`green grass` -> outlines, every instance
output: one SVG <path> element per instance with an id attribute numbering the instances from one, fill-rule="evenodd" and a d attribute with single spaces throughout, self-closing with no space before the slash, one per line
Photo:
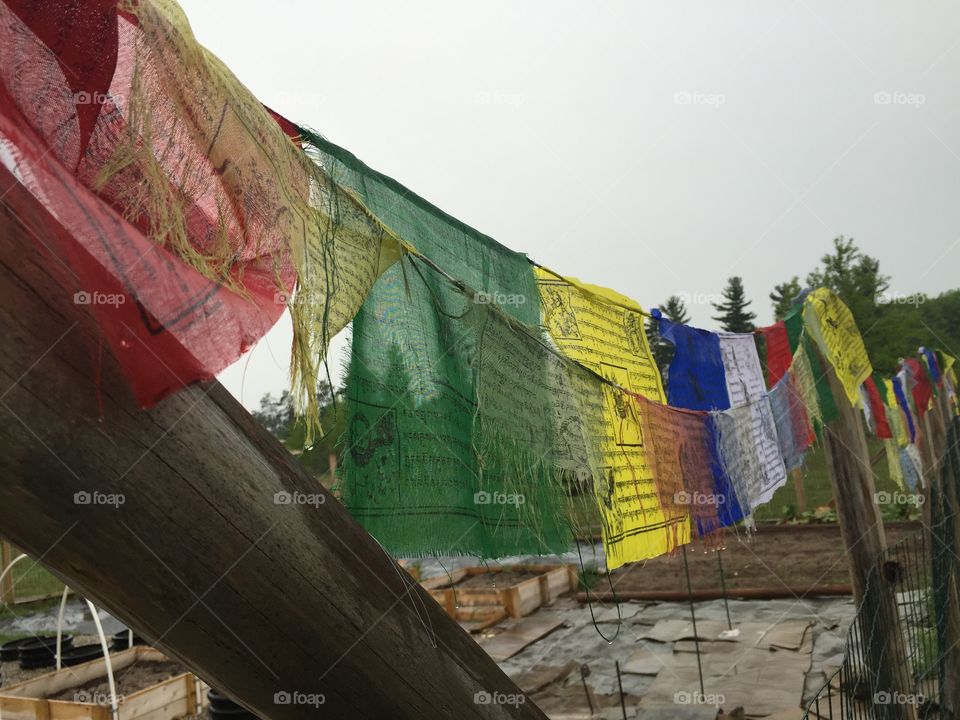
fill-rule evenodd
<path id="1" fill-rule="evenodd" d="M 60 599 L 56 597 L 25 603 L 21 605 L 11 606 L 0 604 L 0 621 L 20 617 L 26 617 L 59 605 Z M 34 635 L 30 632 L 21 632 L 13 633 L 0 631 L 0 645 L 9 641 Z"/>
<path id="2" fill-rule="evenodd" d="M 833 490 L 827 468 L 825 451 L 822 443 L 818 443 L 807 455 L 802 471 L 803 475 L 803 484 L 807 511 L 813 511 L 818 507 L 826 505 L 833 500 Z M 788 519 L 796 514 L 798 505 L 793 477 L 789 477 L 785 486 L 776 491 L 771 501 L 759 509 L 754 518 L 759 521 L 774 521 Z M 900 490 L 891 479 L 885 456 L 881 455 L 880 460 L 872 467 L 876 492 L 894 493 Z M 883 511 L 885 519 L 906 519 L 906 512 L 910 506 L 884 506 Z M 871 458 L 883 452 L 883 442 L 868 437 L 868 447 Z"/>
<path id="3" fill-rule="evenodd" d="M 12 568 L 11 572 L 14 602 L 59 596 L 63 589 L 63 583 L 43 567 L 29 557 L 20 561 Z M 17 557 L 21 552 L 15 548 L 11 548 L 11 558 Z M 0 604 L 0 618 L 4 617 L 4 608 Z M 10 597 L 5 597 L 6 603 L 12 604 Z"/>

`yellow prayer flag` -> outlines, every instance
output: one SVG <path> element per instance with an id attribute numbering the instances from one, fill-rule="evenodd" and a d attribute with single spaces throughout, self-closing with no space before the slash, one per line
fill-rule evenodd
<path id="1" fill-rule="evenodd" d="M 625 393 L 609 385 L 603 385 L 601 426 L 587 430 L 588 442 L 598 449 L 595 455 L 595 486 L 603 524 L 604 543 L 609 570 L 626 563 L 661 555 L 690 540 L 689 515 L 667 517 L 660 502 L 645 445 L 638 404 Z M 542 268 L 536 268 L 545 327 L 561 353 L 624 389 L 661 403 L 666 401 L 661 379 L 646 338 L 643 312 L 635 302 L 613 291 L 560 276 Z"/>
<path id="2" fill-rule="evenodd" d="M 872 374 L 872 368 L 862 337 L 850 310 L 833 292 L 826 288 L 819 288 L 811 293 L 806 299 L 805 318 L 807 326 L 825 358 L 831 363 L 851 405 L 857 406 L 859 400 L 859 386 Z"/>

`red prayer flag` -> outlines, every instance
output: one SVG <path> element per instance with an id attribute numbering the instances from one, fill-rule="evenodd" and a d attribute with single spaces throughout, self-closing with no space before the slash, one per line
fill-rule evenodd
<path id="1" fill-rule="evenodd" d="M 881 439 L 892 439 L 893 435 L 886 416 L 886 408 L 872 375 L 866 379 L 864 385 L 868 395 L 871 413 L 873 418 L 877 437 Z"/>
<path id="2" fill-rule="evenodd" d="M 911 376 L 912 384 L 911 390 L 915 407 L 921 423 L 928 408 L 933 393 L 933 389 L 929 377 L 919 361 L 913 358 L 907 358 L 905 361 Z"/>
<path id="3" fill-rule="evenodd" d="M 789 339 L 784 320 L 772 325 L 761 329 L 760 332 L 765 339 L 767 355 L 766 359 L 768 379 L 768 386 L 772 387 L 783 378 L 790 368 L 792 361 Z"/>

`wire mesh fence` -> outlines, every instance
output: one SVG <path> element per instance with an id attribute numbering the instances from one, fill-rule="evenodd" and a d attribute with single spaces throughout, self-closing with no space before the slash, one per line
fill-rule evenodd
<path id="1" fill-rule="evenodd" d="M 0 602 L 7 605 L 29 602 L 61 595 L 64 586 L 62 582 L 31 557 L 27 557 L 15 564 L 0 585 Z M 23 552 L 19 549 L 0 539 L 0 572 Z"/>
<path id="2" fill-rule="evenodd" d="M 837 668 L 825 668 L 827 681 L 807 707 L 804 718 L 835 718 L 849 720 L 909 720 L 956 718 L 960 712 L 957 689 L 960 684 L 960 575 L 958 498 L 960 494 L 960 419 L 955 419 L 947 436 L 947 449 L 939 481 L 930 490 L 930 524 L 924 533 L 906 539 L 886 550 L 873 565 L 856 618 L 849 629 L 842 664 Z"/>

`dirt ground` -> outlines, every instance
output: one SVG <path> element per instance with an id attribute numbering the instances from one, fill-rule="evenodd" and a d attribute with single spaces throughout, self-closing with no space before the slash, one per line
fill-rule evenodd
<path id="1" fill-rule="evenodd" d="M 115 674 L 116 689 L 118 696 L 128 696 L 138 691 L 184 673 L 186 670 L 178 663 L 170 661 L 163 662 L 147 661 L 143 661 L 132 664 L 129 668 L 118 670 Z M 105 698 L 109 696 L 109 686 L 105 678 L 69 688 L 58 694 L 50 696 L 50 699 L 73 701 L 79 693 L 91 697 Z"/>
<path id="2" fill-rule="evenodd" d="M 761 526 L 752 537 L 727 533 L 724 541 L 721 559 L 728 589 L 771 587 L 775 588 L 849 584 L 848 566 L 838 524 L 817 525 L 781 525 Z M 626 566 L 610 574 L 617 591 L 687 591 L 682 550 L 673 554 Z M 704 551 L 703 544 L 695 543 L 687 551 L 692 586 L 695 591 L 721 589 L 717 552 Z M 919 533 L 923 527 L 918 523 L 886 523 L 886 537 L 888 546 L 910 535 Z M 602 575 L 593 586 L 596 591 L 608 590 L 607 578 Z"/>

